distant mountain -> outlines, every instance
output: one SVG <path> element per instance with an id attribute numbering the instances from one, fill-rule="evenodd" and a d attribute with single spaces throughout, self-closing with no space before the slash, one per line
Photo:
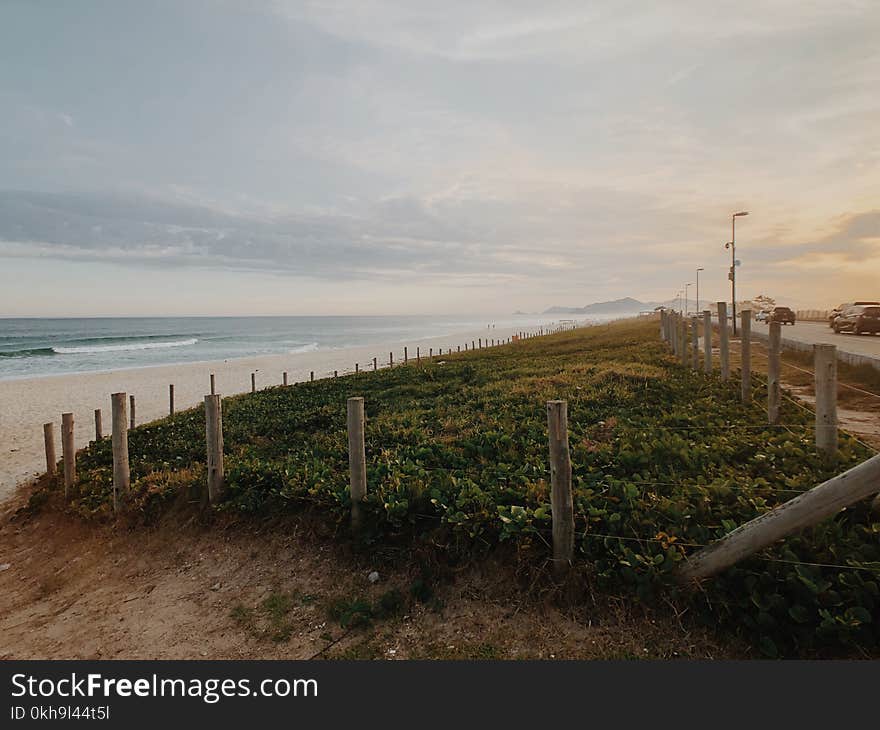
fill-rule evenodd
<path id="1" fill-rule="evenodd" d="M 630 297 L 626 297 L 621 299 L 590 304 L 583 307 L 570 307 L 554 306 L 547 309 L 543 314 L 617 314 L 636 313 L 645 309 L 651 309 L 655 306 L 645 303 Z"/>
<path id="2" fill-rule="evenodd" d="M 542 314 L 619 314 L 623 315 L 630 314 L 635 314 L 642 311 L 649 311 L 659 306 L 678 308 L 679 303 L 677 299 L 664 302 L 645 302 L 629 297 L 620 299 L 594 303 L 581 307 L 573 307 L 553 306 L 545 310 Z M 693 301 L 689 301 L 689 310 L 698 309 Z"/>

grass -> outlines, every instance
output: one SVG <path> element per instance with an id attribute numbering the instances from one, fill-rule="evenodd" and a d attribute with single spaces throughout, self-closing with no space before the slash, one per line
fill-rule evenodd
<path id="1" fill-rule="evenodd" d="M 365 396 L 368 495 L 363 507 L 362 545 L 373 551 L 390 544 L 429 547 L 453 564 L 509 543 L 520 561 L 537 569 L 547 562 L 551 527 L 545 402 L 552 399 L 567 399 L 577 535 L 575 575 L 596 589 L 648 603 L 676 594 L 669 575 L 688 553 L 865 458 L 870 453 L 844 433 L 835 461 L 820 458 L 813 449 L 811 416 L 787 401 L 783 403 L 783 428 L 765 426 L 763 385 L 756 381 L 753 403 L 745 408 L 739 403 L 739 384 L 683 369 L 658 341 L 656 322 L 633 321 L 563 333 L 383 371 L 261 391 L 222 401 L 228 496 L 219 509 L 252 516 L 309 508 L 344 529 L 349 515 L 346 397 Z M 769 656 L 827 652 L 837 655 L 877 651 L 879 524 L 866 505 L 858 505 L 826 523 L 801 533 L 726 572 L 696 596 L 683 596 L 708 623 L 747 635 Z M 196 500 L 204 485 L 204 413 L 197 408 L 130 432 L 133 490 L 128 509 L 149 519 L 169 510 L 174 502 Z M 79 457 L 80 490 L 71 504 L 85 516 L 109 516 L 112 466 L 109 440 L 92 445 Z"/>

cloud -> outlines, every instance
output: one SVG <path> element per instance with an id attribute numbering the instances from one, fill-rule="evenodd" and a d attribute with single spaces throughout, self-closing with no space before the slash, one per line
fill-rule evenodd
<path id="1" fill-rule="evenodd" d="M 0 239 L 6 256 L 111 262 L 154 270 L 174 266 L 371 283 L 392 309 L 407 308 L 412 282 L 485 283 L 485 298 L 522 297 L 518 309 L 557 295 L 575 300 L 632 295 L 664 300 L 703 265 L 705 293 L 727 288 L 729 213 L 741 207 L 753 211 L 740 230 L 743 286 L 788 269 L 787 292 L 816 297 L 822 266 L 835 277 L 827 288 L 847 289 L 859 258 L 875 256 L 875 244 L 858 226 L 870 226 L 880 177 L 880 46 L 875 41 L 879 7 L 868 0 L 833 3 L 817 0 L 679 0 L 671 3 L 498 0 L 416 3 L 397 0 L 280 0 L 270 5 L 226 0 L 222 2 L 164 3 L 160 12 L 135 4 L 99 13 L 88 7 L 75 25 L 63 13 L 41 14 L 27 3 L 0 9 L 0 39 L 18 61 L 0 69 Z M 38 32 L 48 40 L 43 51 L 24 42 Z"/>

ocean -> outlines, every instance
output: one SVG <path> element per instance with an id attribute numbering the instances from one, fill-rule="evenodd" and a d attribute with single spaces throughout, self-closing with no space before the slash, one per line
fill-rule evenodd
<path id="1" fill-rule="evenodd" d="M 404 343 L 419 338 L 448 335 L 469 330 L 514 327 L 552 326 L 560 320 L 558 315 L 522 315 L 497 319 L 444 316 L 395 316 L 227 317 L 97 318 L 0 318 L 0 379 L 9 379 L 227 359 L 270 354 L 285 354 L 384 343 Z"/>

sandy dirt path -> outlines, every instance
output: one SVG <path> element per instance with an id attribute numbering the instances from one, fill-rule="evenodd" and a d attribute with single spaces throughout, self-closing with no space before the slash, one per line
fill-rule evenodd
<path id="1" fill-rule="evenodd" d="M 421 602 L 409 597 L 417 573 L 408 550 L 392 565 L 353 554 L 322 522 L 294 517 L 268 524 L 263 520 L 204 524 L 178 516 L 153 527 L 89 523 L 50 506 L 35 514 L 18 511 L 31 487 L 21 487 L 17 496 L 0 505 L 0 659 L 125 659 L 352 658 L 375 659 L 430 658 L 710 658 L 744 656 L 746 650 L 718 640 L 673 612 L 649 612 L 623 599 L 560 607 L 543 587 L 515 576 L 509 556 L 479 561 L 437 584 L 431 599 Z M 344 628 L 328 609 L 334 602 L 361 599 L 375 605 L 392 590 L 402 596 L 401 610 L 354 628 Z M 381 577 L 374 584 L 368 577 L 374 569 Z"/>

